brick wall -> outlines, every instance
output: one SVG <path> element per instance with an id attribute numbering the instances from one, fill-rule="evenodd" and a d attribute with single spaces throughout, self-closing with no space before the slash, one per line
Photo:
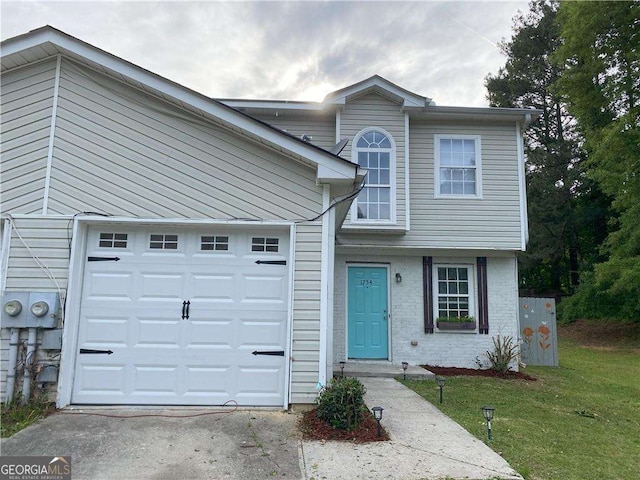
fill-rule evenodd
<path id="1" fill-rule="evenodd" d="M 406 361 L 412 364 L 426 364 L 472 368 L 478 368 L 476 358 L 486 363 L 485 352 L 493 347 L 492 338 L 496 335 L 510 335 L 517 339 L 518 331 L 518 306 L 515 257 L 487 257 L 489 316 L 489 334 L 440 332 L 425 335 L 423 323 L 423 305 L 422 256 L 379 256 L 355 254 L 336 255 L 334 306 L 334 362 L 346 359 L 346 291 L 347 263 L 372 262 L 389 265 L 390 281 L 391 361 L 396 364 Z M 434 264 L 472 265 L 475 291 L 475 257 L 433 255 Z M 401 273 L 402 283 L 395 282 L 395 273 Z M 474 302 L 477 309 L 477 298 Z"/>

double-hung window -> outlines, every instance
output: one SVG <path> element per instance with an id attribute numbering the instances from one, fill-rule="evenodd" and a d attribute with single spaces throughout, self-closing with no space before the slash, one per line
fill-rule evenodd
<path id="1" fill-rule="evenodd" d="M 368 170 L 365 182 L 365 186 L 355 201 L 351 213 L 352 223 L 390 223 L 395 221 L 395 191 L 393 187 L 395 180 L 395 148 L 393 140 L 389 134 L 379 129 L 366 129 L 355 138 L 353 150 L 354 159 L 359 165 Z"/>
<path id="2" fill-rule="evenodd" d="M 437 196 L 482 197 L 481 147 L 479 136 L 457 135 L 435 135 L 435 192 Z"/>
<path id="3" fill-rule="evenodd" d="M 456 317 L 475 317 L 473 302 L 472 268 L 468 266 L 458 265 L 449 265 L 443 266 L 435 265 L 434 296 L 435 300 L 434 304 L 435 318 Z"/>

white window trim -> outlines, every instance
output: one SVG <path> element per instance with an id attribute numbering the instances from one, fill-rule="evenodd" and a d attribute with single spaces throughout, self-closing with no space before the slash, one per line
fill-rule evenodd
<path id="1" fill-rule="evenodd" d="M 434 198 L 450 198 L 473 199 L 483 199 L 482 186 L 482 158 L 481 135 L 439 134 L 434 134 Z M 465 140 L 474 140 L 476 153 L 476 195 L 466 194 L 444 194 L 440 192 L 440 140 L 444 139 Z"/>
<path id="2" fill-rule="evenodd" d="M 385 135 L 389 140 L 391 144 L 390 155 L 390 219 L 386 220 L 380 219 L 376 220 L 370 219 L 357 219 L 357 196 L 353 202 L 350 209 L 350 223 L 356 225 L 396 225 L 397 210 L 396 192 L 397 188 L 396 183 L 396 142 L 392 135 L 384 129 L 379 127 L 367 127 L 359 132 L 354 138 L 352 142 L 352 150 L 351 154 L 353 163 L 358 164 L 358 153 L 360 150 L 356 147 L 357 143 L 362 136 L 372 131 L 376 131 Z"/>
<path id="3" fill-rule="evenodd" d="M 439 317 L 439 300 L 438 277 L 438 268 L 466 268 L 468 272 L 469 300 L 469 316 L 475 317 L 476 322 L 476 328 L 465 332 L 468 333 L 478 333 L 478 313 L 476 307 L 477 303 L 476 299 L 477 293 L 477 287 L 475 279 L 476 273 L 475 265 L 469 264 L 460 264 L 438 263 L 434 263 L 432 267 L 432 284 L 433 306 L 433 313 L 434 327 L 436 327 L 436 331 L 445 332 L 442 330 L 437 329 L 436 319 Z M 465 331 L 461 330 L 461 333 Z"/>

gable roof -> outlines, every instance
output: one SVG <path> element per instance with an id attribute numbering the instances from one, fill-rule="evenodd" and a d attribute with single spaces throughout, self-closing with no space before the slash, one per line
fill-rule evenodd
<path id="1" fill-rule="evenodd" d="M 1 69 L 2 73 L 39 61 L 61 55 L 132 86 L 147 93 L 154 95 L 239 134 L 258 142 L 301 162 L 317 168 L 317 182 L 324 183 L 353 184 L 361 182 L 365 172 L 355 164 L 329 152 L 212 99 L 67 34 L 50 26 L 46 26 L 6 40 L 1 43 Z"/>
<path id="2" fill-rule="evenodd" d="M 375 75 L 352 85 L 330 93 L 326 96 L 322 103 L 326 105 L 343 105 L 350 100 L 374 92 L 397 103 L 401 103 L 403 108 L 412 107 L 423 108 L 433 102 L 430 98 L 424 97 L 411 92 L 389 81 L 378 75 Z"/>

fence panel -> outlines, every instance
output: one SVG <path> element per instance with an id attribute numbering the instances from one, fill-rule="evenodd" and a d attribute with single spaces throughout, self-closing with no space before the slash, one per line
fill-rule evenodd
<path id="1" fill-rule="evenodd" d="M 558 366 L 557 333 L 555 299 L 551 298 L 519 297 L 519 318 L 521 345 L 521 358 L 523 363 L 531 365 Z"/>

